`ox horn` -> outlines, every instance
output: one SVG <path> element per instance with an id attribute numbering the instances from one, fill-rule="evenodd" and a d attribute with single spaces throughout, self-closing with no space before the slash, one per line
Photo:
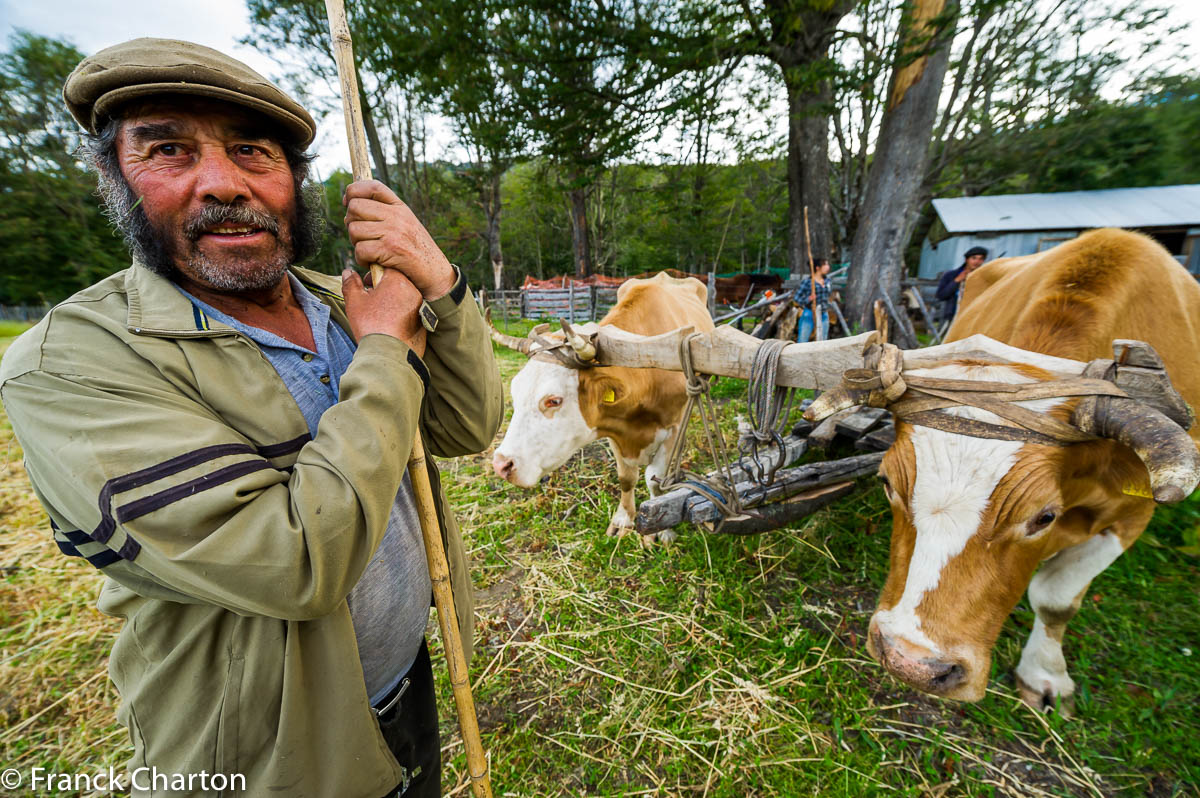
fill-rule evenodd
<path id="1" fill-rule="evenodd" d="M 520 338 L 502 333 L 493 326 L 491 319 L 491 310 L 490 307 L 485 310 L 485 318 L 489 326 L 491 339 L 506 347 L 522 353 L 526 355 L 530 355 L 532 346 L 534 342 L 528 338 Z"/>
<path id="2" fill-rule="evenodd" d="M 1080 401 L 1072 417 L 1072 423 L 1082 431 L 1123 443 L 1133 449 L 1148 470 L 1154 499 L 1160 503 L 1173 503 L 1185 499 L 1200 484 L 1200 453 L 1186 431 L 1159 411 L 1134 399 L 1108 396 L 1089 396 Z"/>
<path id="3" fill-rule="evenodd" d="M 568 322 L 560 319 L 560 324 L 564 332 L 567 341 L 581 361 L 585 363 L 594 359 L 596 355 L 596 349 L 593 343 L 583 336 L 576 332 Z"/>

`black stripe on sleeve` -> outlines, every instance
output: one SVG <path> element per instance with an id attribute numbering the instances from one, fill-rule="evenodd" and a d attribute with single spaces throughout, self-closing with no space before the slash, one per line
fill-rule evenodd
<path id="1" fill-rule="evenodd" d="M 70 542 L 76 546 L 82 545 L 86 543 L 92 542 L 92 538 L 85 533 L 79 530 L 61 530 L 60 528 L 59 533 L 66 537 Z"/>
<path id="2" fill-rule="evenodd" d="M 118 520 L 122 523 L 158 509 L 190 494 L 223 484 L 242 475 L 256 471 L 275 468 L 266 460 L 297 452 L 312 439 L 310 434 L 306 433 L 292 440 L 256 448 L 245 444 L 220 444 L 193 450 L 160 463 L 107 481 L 100 491 L 99 500 L 101 522 L 90 535 L 78 530 L 60 531 L 74 547 L 90 541 L 106 544 L 114 534 Z M 118 508 L 116 519 L 111 512 L 111 503 L 115 495 L 173 475 L 210 460 L 241 454 L 256 454 L 265 459 L 240 462 Z M 140 553 L 141 546 L 132 536 L 128 536 L 118 552 L 109 552 L 112 556 L 131 561 Z M 108 554 L 102 553 L 92 557 L 106 564 L 111 564 Z M 291 466 L 278 470 L 291 471 Z M 73 556 L 81 556 L 76 549 Z"/>
<path id="3" fill-rule="evenodd" d="M 290 441 L 261 447 L 257 450 L 261 456 L 268 459 L 277 457 L 297 451 L 312 440 L 311 434 L 306 433 Z"/>
<path id="4" fill-rule="evenodd" d="M 131 561 L 136 557 L 141 547 L 132 537 L 128 537 L 120 552 L 115 552 L 107 548 L 91 555 L 84 555 L 79 551 L 78 546 L 94 542 L 90 536 L 79 530 L 62 530 L 52 523 L 60 534 L 68 539 L 64 541 L 54 537 L 55 542 L 62 553 L 68 556 L 84 558 L 96 568 L 101 569 L 123 559 Z"/>
<path id="5" fill-rule="evenodd" d="M 54 538 L 54 540 L 61 552 L 65 555 L 73 557 L 80 557 L 82 556 L 76 547 L 70 542 Z"/>
<path id="6" fill-rule="evenodd" d="M 426 390 L 428 390 L 430 383 L 430 376 L 427 368 L 421 359 L 414 351 L 410 349 L 407 355 L 407 361 L 411 367 L 415 370 L 422 381 Z"/>
<path id="7" fill-rule="evenodd" d="M 97 554 L 85 557 L 88 562 L 98 569 L 101 569 L 121 560 L 124 559 L 132 561 L 133 557 L 125 557 L 123 554 L 105 549 Z M 131 537 L 128 542 L 133 542 Z"/>
<path id="8" fill-rule="evenodd" d="M 124 505 L 117 509 L 116 515 L 119 522 L 125 523 L 167 506 L 183 498 L 224 484 L 241 476 L 261 470 L 276 470 L 271 464 L 263 460 L 255 460 L 236 463 L 197 478 Z"/>
<path id="9" fill-rule="evenodd" d="M 124 543 L 116 554 L 121 558 L 131 562 L 136 559 L 141 550 L 141 546 L 132 536 L 127 534 L 126 539 Z"/>
<path id="10" fill-rule="evenodd" d="M 257 454 L 256 448 L 243 444 L 219 444 L 214 446 L 204 447 L 175 457 L 156 465 L 109 480 L 102 488 L 99 497 L 99 504 L 102 520 L 91 536 L 97 542 L 106 543 L 112 536 L 115 531 L 115 521 L 110 513 L 111 502 L 114 495 L 155 481 L 180 472 L 211 459 L 237 454 Z"/>
<path id="11" fill-rule="evenodd" d="M 449 295 L 455 305 L 460 305 L 466 295 L 467 287 L 467 282 L 460 269 L 455 266 L 455 269 L 458 275 L 458 279 L 450 291 Z"/>

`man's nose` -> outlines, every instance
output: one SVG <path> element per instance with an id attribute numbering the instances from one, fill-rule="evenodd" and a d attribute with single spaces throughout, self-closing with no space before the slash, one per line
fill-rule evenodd
<path id="1" fill-rule="evenodd" d="M 203 202 L 214 201 L 227 204 L 248 200 L 250 192 L 242 171 L 222 148 L 205 148 L 200 151 L 196 168 L 196 180 L 194 189 L 198 199 Z"/>

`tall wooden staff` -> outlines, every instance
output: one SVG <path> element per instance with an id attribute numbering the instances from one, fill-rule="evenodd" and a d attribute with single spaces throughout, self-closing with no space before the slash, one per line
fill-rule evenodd
<path id="1" fill-rule="evenodd" d="M 473 794 L 478 798 L 492 798 L 487 761 L 482 746 L 450 584 L 449 570 L 436 513 L 434 496 L 427 468 L 423 443 L 418 429 L 415 435 L 408 468 L 419 516 L 433 590 L 461 731 L 465 746 Z M 353 176 L 356 181 L 371 179 L 351 38 L 345 12 L 343 0 L 325 0 L 340 82 Z M 372 263 L 371 272 L 374 286 L 384 277 L 384 268 Z"/>
<path id="2" fill-rule="evenodd" d="M 817 308 L 815 286 L 815 268 L 811 249 L 808 216 L 808 208 L 804 205 L 803 214 L 805 233 L 805 240 L 806 252 L 810 271 L 811 297 L 814 330 L 816 335 L 816 341 L 824 340 L 817 312 Z"/>

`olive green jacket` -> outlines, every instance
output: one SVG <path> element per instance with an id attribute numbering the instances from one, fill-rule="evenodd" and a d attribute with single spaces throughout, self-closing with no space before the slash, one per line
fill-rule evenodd
<path id="1" fill-rule="evenodd" d="M 340 384 L 340 400 L 322 415 L 315 439 L 277 372 L 248 338 L 202 315 L 170 282 L 137 264 L 73 296 L 10 346 L 0 366 L 0 393 L 24 453 L 27 470 L 64 553 L 85 557 L 108 576 L 99 597 L 100 610 L 127 620 L 111 652 L 109 673 L 123 699 L 117 716 L 128 727 L 135 749 L 129 768 L 150 767 L 167 774 L 244 774 L 250 797 L 377 798 L 401 781 L 401 771 L 385 745 L 369 705 L 347 600 L 384 533 L 419 421 L 427 452 L 445 457 L 477 452 L 490 445 L 501 417 L 501 390 L 487 329 L 461 278 L 449 295 L 430 303 L 440 319 L 422 360 L 398 339 L 384 335 L 364 336 Z M 430 460 L 463 641 L 470 655 L 474 605 L 463 541 Z M 293 273 L 332 309 L 332 319 L 348 329 L 338 279 L 298 269 Z"/>

